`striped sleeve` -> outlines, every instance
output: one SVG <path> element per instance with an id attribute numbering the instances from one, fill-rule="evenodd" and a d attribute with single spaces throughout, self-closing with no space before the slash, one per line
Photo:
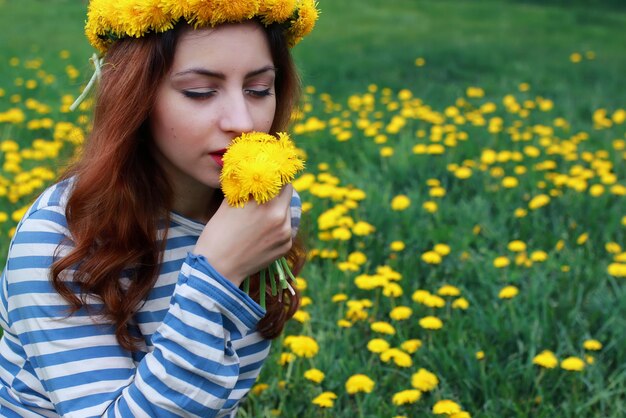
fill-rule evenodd
<path id="1" fill-rule="evenodd" d="M 30 367 L 31 378 L 40 382 L 55 411 L 65 417 L 107 416 L 112 417 L 178 416 L 203 417 L 223 416 L 228 408 L 226 402 L 234 396 L 236 383 L 240 374 L 239 358 L 231 343 L 232 337 L 252 333 L 265 312 L 247 295 L 215 271 L 203 257 L 189 254 L 183 265 L 165 318 L 152 337 L 154 349 L 136 364 L 131 353 L 121 348 L 116 339 L 114 325 L 95 320 L 84 310 L 68 317 L 66 302 L 53 288 L 48 277 L 56 248 L 68 234 L 61 208 L 45 208 L 30 213 L 20 224 L 11 246 L 4 281 L 6 288 L 6 341 L 13 339 L 16 353 L 21 350 Z M 98 301 L 88 300 L 96 309 Z"/>

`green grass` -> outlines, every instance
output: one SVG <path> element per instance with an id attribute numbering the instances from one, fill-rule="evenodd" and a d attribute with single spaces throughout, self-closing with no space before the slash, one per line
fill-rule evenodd
<path id="1" fill-rule="evenodd" d="M 312 205 L 301 226 L 312 256 L 301 276 L 307 280 L 309 322 L 291 322 L 285 335 L 311 335 L 321 347 L 318 355 L 282 366 L 276 362 L 286 349 L 278 339 L 259 379 L 270 386 L 264 392 L 250 396 L 239 413 L 243 417 L 271 416 L 334 417 L 428 417 L 437 399 L 453 399 L 474 417 L 626 417 L 626 282 L 606 272 L 616 256 L 607 250 L 607 242 L 625 247 L 623 196 L 613 193 L 601 167 L 608 166 L 618 185 L 625 185 L 624 152 L 614 140 L 626 140 L 624 122 L 596 130 L 591 117 L 597 109 L 606 108 L 609 117 L 624 106 L 626 55 L 623 32 L 626 23 L 626 9 L 618 2 L 594 2 L 592 6 L 559 2 L 510 1 L 320 0 L 322 13 L 317 30 L 294 50 L 305 84 L 316 88 L 304 97 L 309 106 L 299 124 L 315 117 L 327 123 L 323 129 L 295 136 L 308 155 L 307 172 L 316 175 L 315 184 L 325 184 L 322 172 L 335 175 L 334 198 L 322 196 L 313 189 L 300 191 L 304 201 Z M 28 130 L 24 123 L 45 116 L 85 129 L 81 114 L 59 112 L 61 96 L 77 96 L 80 84 L 90 76 L 87 59 L 92 52 L 81 34 L 85 2 L 57 0 L 53 2 L 0 0 L 0 87 L 6 92 L 0 99 L 0 114 L 13 106 L 24 110 L 27 120 L 21 124 L 0 123 L 0 143 L 11 138 L 27 149 L 36 138 L 53 139 L 53 129 Z M 345 190 L 364 190 L 366 198 L 344 213 L 342 223 L 368 221 L 377 231 L 345 241 L 327 240 L 319 235 L 339 227 L 337 223 L 322 232 L 317 222 L 321 214 L 346 204 Z M 385 363 L 365 346 L 374 337 L 386 339 L 394 348 L 409 338 L 419 338 L 424 345 L 412 356 L 413 366 L 404 368 Z M 446 282 L 458 287 L 471 306 L 465 311 L 450 307 L 429 308 L 411 299 L 417 288 L 435 293 Z M 411 376 L 421 367 L 438 375 L 439 386 L 413 405 L 395 406 L 391 399 L 396 392 L 411 388 Z M 383 264 L 401 273 L 402 296 L 387 298 L 381 289 L 363 290 L 353 280 L 361 274 L 373 275 Z M 539 368 L 531 360 L 542 350 L 552 350 L 559 359 L 592 354 L 596 360 L 581 372 Z M 496 112 L 484 115 L 486 122 L 501 116 L 504 128 L 498 132 L 442 116 L 455 107 L 465 117 L 485 103 L 496 104 Z M 0 224 L 0 262 L 4 262 L 12 213 L 33 201 L 41 186 L 11 202 L 0 193 L 0 211 L 10 218 Z M 346 302 L 331 302 L 336 293 L 346 293 L 350 300 L 371 300 L 366 319 L 340 329 L 336 322 L 346 317 Z M 63 137 L 61 154 L 39 160 L 23 158 L 23 170 L 43 165 L 57 171 L 74 147 Z M 507 244 L 515 239 L 525 241 L 529 254 L 540 249 L 548 255 L 544 262 L 517 263 Z M 371 394 L 347 395 L 344 382 L 356 373 L 366 373 L 377 383 Z M 24 68 L 27 61 L 42 58 L 41 68 L 57 80 L 29 91 L 14 80 L 38 79 L 37 69 Z M 449 244 L 451 251 L 439 264 L 426 264 L 420 257 L 439 243 Z M 367 255 L 367 262 L 353 272 L 340 270 L 340 265 L 357 249 Z M 518 153 L 518 161 L 503 159 L 483 165 L 481 155 L 485 149 Z M 451 139 L 442 155 L 414 154 L 414 145 L 442 143 Z M 425 331 L 417 322 L 425 315 L 437 315 L 445 322 L 442 331 Z M 320 409 L 310 401 L 324 390 L 338 394 L 332 409 Z M 363 97 L 374 84 L 373 109 L 352 109 L 347 100 Z M 369 328 L 372 321 L 389 321 L 397 328 L 394 336 L 379 335 Z M 411 307 L 414 313 L 408 321 L 389 320 L 390 309 L 402 305 Z M 547 206 L 528 211 L 529 199 L 541 193 L 555 194 Z M 507 110 L 502 101 L 509 94 L 529 110 L 527 116 Z M 413 203 L 404 211 L 392 211 L 389 202 L 398 194 L 406 194 Z M 327 374 L 321 385 L 305 380 L 302 373 L 313 366 Z M 377 144 L 363 126 L 380 121 L 379 134 L 387 134 L 386 144 Z M 52 106 L 47 116 L 25 107 L 28 96 Z M 516 285 L 521 293 L 511 301 L 497 298 L 504 285 Z M 408 109 L 399 132 L 385 130 L 403 106 Z M 595 354 L 582 349 L 584 339 L 598 338 L 605 346 Z M 436 179 L 446 191 L 445 197 L 431 197 L 428 181 Z M 457 178 L 451 165 L 465 165 L 473 170 L 470 179 Z M 332 122 L 337 121 L 353 138 L 339 143 Z M 469 86 L 482 87 L 485 97 L 472 99 L 465 94 Z M 497 256 L 508 256 L 512 265 L 499 270 L 492 263 Z M 511 190 L 502 186 L 502 176 L 516 177 L 520 184 Z M 536 110 L 542 96 L 555 104 L 550 111 Z M 574 190 L 583 181 L 574 174 L 582 169 L 588 173 L 586 189 Z M 421 207 L 426 200 L 438 202 L 438 211 L 430 214 Z M 17 174 L 2 170 L 0 180 L 14 185 Z M 405 88 L 421 101 L 401 100 L 397 94 Z M 570 186 L 554 184 L 554 174 L 568 175 Z M 437 139 L 435 126 L 450 128 L 449 138 Z M 69 63 L 82 73 L 72 81 L 65 72 Z M 328 109 L 321 93 L 329 93 L 338 108 Z M 392 241 L 405 242 L 404 252 L 389 250 Z M 316 252 L 336 250 L 337 258 L 316 257 Z M 604 193 L 592 197 L 590 186 L 604 184 Z M 512 139 L 511 127 L 529 136 L 520 141 Z M 393 147 L 393 157 L 380 157 L 383 146 Z M 571 53 L 583 54 L 581 63 L 570 62 Z M 554 167 L 543 171 L 538 164 L 553 160 Z M 540 151 L 536 157 L 527 151 L 530 144 Z M 423 68 L 414 65 L 417 57 L 426 59 Z M 513 215 L 518 208 L 528 209 L 523 217 Z M 568 123 L 566 127 L 554 126 L 559 117 Z M 16 67 L 8 64 L 13 56 L 21 60 Z M 22 96 L 18 103 L 9 102 L 14 93 Z M 69 50 L 69 58 L 59 58 L 60 50 Z M 529 91 L 519 91 L 520 83 L 529 83 Z M 482 361 L 475 358 L 477 350 L 486 353 Z M 546 125 L 554 131 L 539 134 Z"/>

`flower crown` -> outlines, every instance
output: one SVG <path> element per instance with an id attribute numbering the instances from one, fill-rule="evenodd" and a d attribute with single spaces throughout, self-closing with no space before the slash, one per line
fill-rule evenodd
<path id="1" fill-rule="evenodd" d="M 150 32 L 164 32 L 169 30 L 182 20 L 195 27 L 210 27 L 225 23 L 235 23 L 257 18 L 265 25 L 277 23 L 284 26 L 284 31 L 289 47 L 293 47 L 312 30 L 318 17 L 318 12 L 315 0 L 90 0 L 85 31 L 90 44 L 103 53 L 114 40 L 126 37 L 141 37 Z"/>

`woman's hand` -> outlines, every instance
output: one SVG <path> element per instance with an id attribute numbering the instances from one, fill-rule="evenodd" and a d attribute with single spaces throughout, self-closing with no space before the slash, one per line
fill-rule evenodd
<path id="1" fill-rule="evenodd" d="M 287 253 L 292 245 L 291 217 L 290 204 L 292 196 L 292 187 L 289 183 L 283 189 L 280 194 L 270 201 L 260 206 L 254 201 L 250 201 L 241 208 L 229 207 L 225 199 L 207 224 L 197 242 L 194 253 L 205 257 L 214 268 L 238 287 L 245 278 L 260 271 L 274 261 Z"/>

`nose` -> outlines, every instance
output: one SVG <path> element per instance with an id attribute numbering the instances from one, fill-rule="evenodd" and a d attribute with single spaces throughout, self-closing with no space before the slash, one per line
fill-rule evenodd
<path id="1" fill-rule="evenodd" d="M 220 120 L 220 128 L 225 132 L 233 132 L 238 135 L 244 132 L 251 132 L 254 127 L 254 122 L 249 104 L 244 92 L 229 95 L 228 99 L 223 103 L 222 112 Z"/>

